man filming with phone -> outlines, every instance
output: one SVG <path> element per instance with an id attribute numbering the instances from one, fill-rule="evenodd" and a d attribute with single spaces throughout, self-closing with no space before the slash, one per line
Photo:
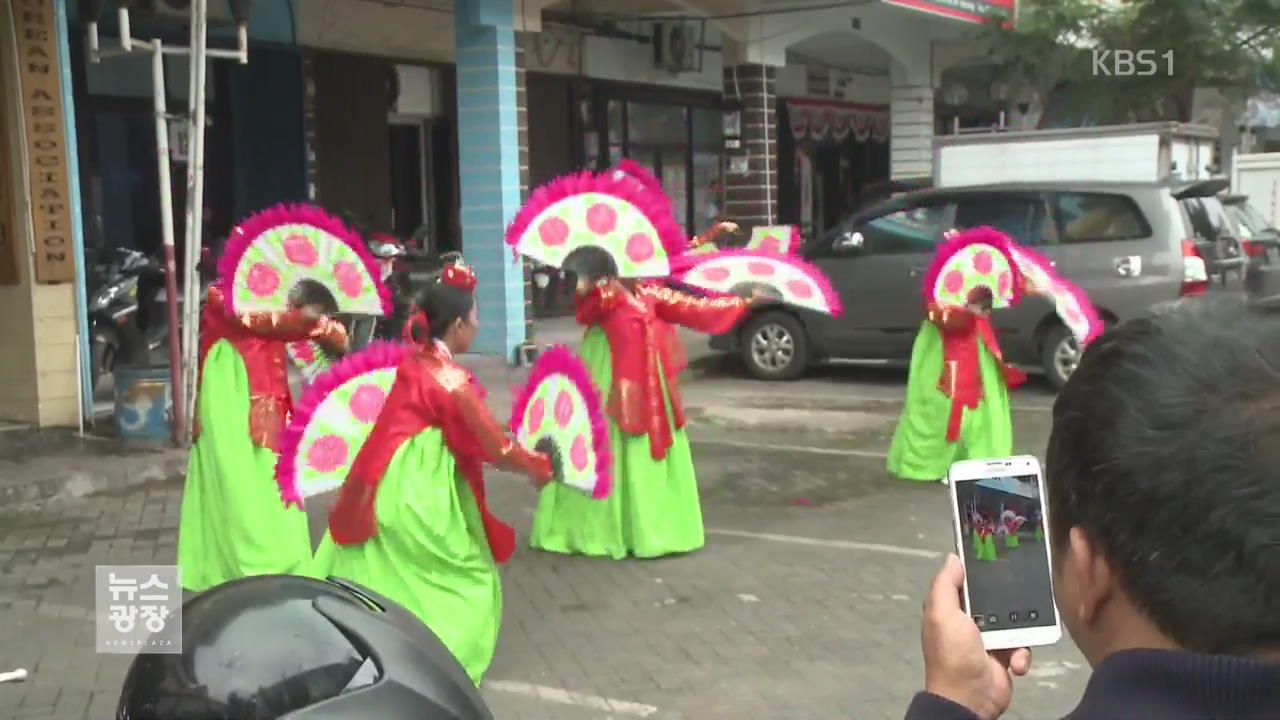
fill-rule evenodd
<path id="1" fill-rule="evenodd" d="M 1053 592 L 1061 620 L 1094 671 L 1070 720 L 1205 720 L 1280 718 L 1280 314 L 1250 310 L 1237 303 L 1199 299 L 1113 329 L 1091 345 L 1055 403 L 1045 466 L 1048 515 L 1045 530 L 1052 557 Z M 987 653 L 981 631 L 960 600 L 966 571 L 958 557 L 950 555 L 931 586 L 921 621 L 925 684 L 906 712 L 907 720 L 994 720 L 1010 707 L 1015 676 L 1027 674 L 1033 660 L 1027 648 Z M 1027 717 L 1050 717 L 1045 709 L 1020 707 Z"/>

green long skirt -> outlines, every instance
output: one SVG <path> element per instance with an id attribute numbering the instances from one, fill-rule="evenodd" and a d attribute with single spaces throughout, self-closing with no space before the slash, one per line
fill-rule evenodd
<path id="1" fill-rule="evenodd" d="M 316 577 L 336 576 L 354 581 L 399 603 L 425 623 L 450 650 L 478 686 L 495 652 L 502 612 L 502 596 L 499 576 L 485 535 L 479 509 L 465 479 L 456 473 L 455 462 L 440 429 L 428 429 L 408 441 L 396 452 L 379 486 L 375 507 L 377 534 L 361 545 L 339 546 L 326 532 L 309 573 Z"/>
<path id="2" fill-rule="evenodd" d="M 952 401 L 938 387 L 943 368 L 943 349 L 941 332 L 934 324 L 924 322 L 914 342 L 904 407 L 889 450 L 887 468 L 890 474 L 903 479 L 918 481 L 937 481 L 944 478 L 951 464 L 959 460 L 1004 457 L 1012 454 L 1012 427 L 1007 387 L 998 363 L 981 342 L 978 350 L 983 397 L 976 408 L 963 410 L 959 439 L 953 443 L 947 443 L 946 433 Z"/>
<path id="3" fill-rule="evenodd" d="M 198 411 L 201 433 L 191 452 L 181 507 L 177 554 L 184 589 L 198 593 L 222 583 L 247 576 L 301 571 L 311 559 L 311 547 L 306 513 L 284 505 L 274 474 L 276 454 L 251 442 L 249 427 L 250 388 L 244 360 L 233 346 L 222 340 L 211 348 L 204 362 L 198 397 Z"/>
<path id="4" fill-rule="evenodd" d="M 685 430 L 673 428 L 673 442 L 663 460 L 652 459 L 648 435 L 627 435 L 610 419 L 613 491 L 606 500 L 595 500 L 578 491 L 554 482 L 541 491 L 532 527 L 530 544 L 533 548 L 560 553 L 621 558 L 631 555 L 643 559 L 693 551 L 704 545 L 704 531 L 696 478 Z M 579 352 L 603 398 L 608 397 L 613 373 L 609 343 L 602 330 L 592 326 L 586 333 Z M 669 395 L 666 399 L 669 422 L 673 422 Z"/>

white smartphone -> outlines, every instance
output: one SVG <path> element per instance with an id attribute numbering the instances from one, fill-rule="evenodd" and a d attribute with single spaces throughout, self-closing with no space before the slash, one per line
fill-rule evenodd
<path id="1" fill-rule="evenodd" d="M 961 461 L 951 465 L 948 475 L 958 553 L 965 567 L 964 599 L 967 610 L 981 631 L 985 647 L 989 650 L 1049 645 L 1061 640 L 1061 627 L 1052 592 L 1050 547 L 1041 468 L 1034 456 L 1015 457 Z"/>

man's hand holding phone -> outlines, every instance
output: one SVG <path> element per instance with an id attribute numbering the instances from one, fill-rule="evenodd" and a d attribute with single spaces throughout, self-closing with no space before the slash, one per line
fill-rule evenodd
<path id="1" fill-rule="evenodd" d="M 964 566 L 956 555 L 948 555 L 942 568 L 934 579 L 924 606 L 921 631 L 921 641 L 925 672 L 925 690 L 962 706 L 984 720 L 993 720 L 1008 710 L 1012 694 L 1012 675 L 1024 676 L 1030 668 L 1031 654 L 1027 648 L 987 652 L 978 627 L 962 606 L 961 598 L 965 574 Z"/>

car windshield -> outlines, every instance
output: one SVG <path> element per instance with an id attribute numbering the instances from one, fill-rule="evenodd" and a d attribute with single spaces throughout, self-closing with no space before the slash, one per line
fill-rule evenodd
<path id="1" fill-rule="evenodd" d="M 1189 216 L 1194 233 L 1197 239 L 1203 242 L 1211 242 L 1225 236 L 1229 237 L 1234 235 L 1233 224 L 1229 218 L 1223 205 L 1217 197 L 1199 197 L 1185 199 L 1181 201 Z"/>

